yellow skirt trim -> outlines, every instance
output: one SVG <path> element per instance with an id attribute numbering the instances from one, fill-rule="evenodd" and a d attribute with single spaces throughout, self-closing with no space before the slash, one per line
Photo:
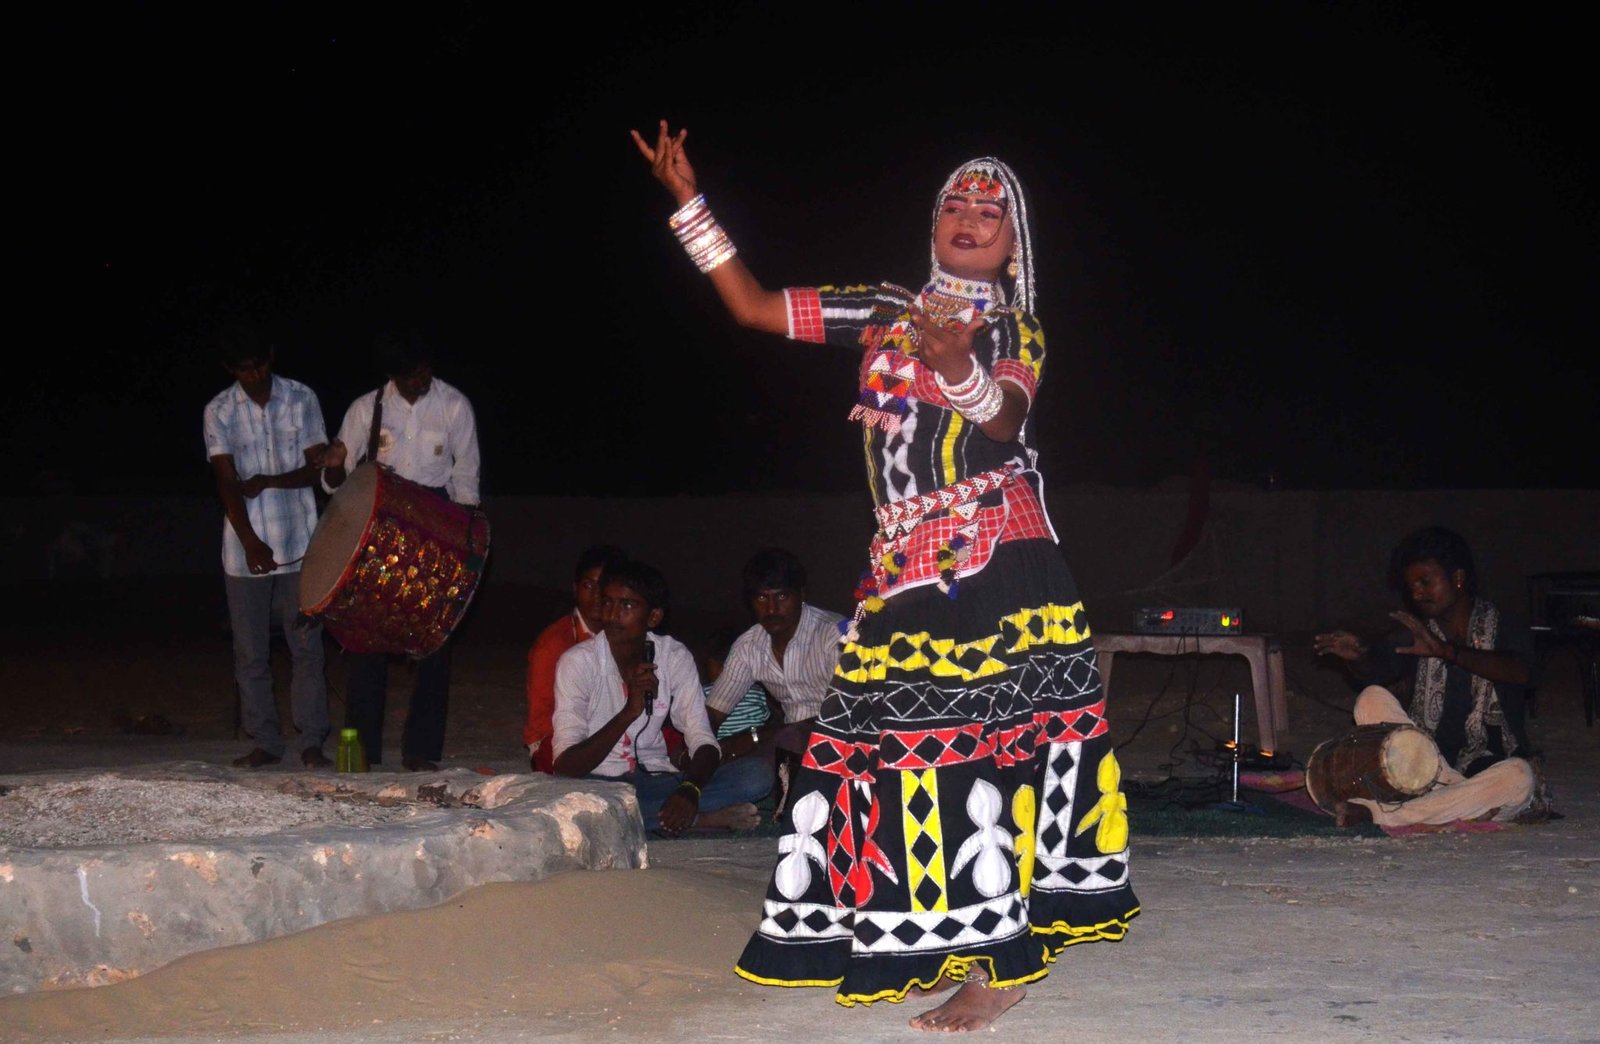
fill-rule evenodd
<path id="1" fill-rule="evenodd" d="M 996 981 L 992 958 L 983 956 L 964 957 L 950 954 L 939 971 L 931 980 L 914 979 L 901 989 L 887 989 L 874 994 L 840 994 L 835 996 L 835 1002 L 845 1007 L 853 1007 L 859 1004 L 869 1005 L 879 1001 L 898 1003 L 904 1002 L 913 989 L 930 989 L 946 976 L 958 982 L 965 982 L 970 968 L 975 964 L 984 963 L 990 978 L 989 988 L 1005 988 L 1030 983 L 1043 978 L 1048 974 L 1048 968 L 1043 968 L 1026 976 L 1004 981 Z"/>
<path id="2" fill-rule="evenodd" d="M 1046 937 L 1047 943 L 1044 952 L 1044 958 L 1047 963 L 1055 963 L 1059 953 L 1069 946 L 1081 943 L 1100 941 L 1121 941 L 1126 935 L 1131 920 L 1141 912 L 1142 907 L 1135 907 L 1124 915 L 1093 926 L 1084 927 L 1074 926 L 1059 922 L 1047 927 L 1032 927 L 1033 935 Z"/>
<path id="3" fill-rule="evenodd" d="M 1032 934 L 1049 938 L 1042 955 L 1045 967 L 1027 975 L 1007 980 L 997 980 L 992 957 L 948 955 L 938 973 L 928 980 L 914 979 L 901 988 L 883 990 L 873 994 L 835 994 L 835 1002 L 846 1008 L 883 1001 L 902 1003 L 913 989 L 927 990 L 946 977 L 964 983 L 973 964 L 983 963 L 988 971 L 990 988 L 1005 988 L 1032 983 L 1049 975 L 1049 965 L 1056 962 L 1058 954 L 1068 946 L 1091 941 L 1119 941 L 1125 936 L 1129 921 L 1140 913 L 1141 907 L 1136 907 L 1124 915 L 1093 926 L 1079 927 L 1059 922 L 1045 928 L 1033 927 Z M 790 988 L 811 987 L 835 987 L 843 983 L 843 976 L 831 979 L 782 980 L 755 975 L 736 965 L 733 970 L 740 977 L 757 984 Z"/>
<path id="4" fill-rule="evenodd" d="M 843 980 L 843 976 L 829 980 L 783 980 L 767 978 L 755 975 L 736 965 L 733 969 L 737 975 L 751 982 L 763 985 L 786 987 L 823 987 L 838 986 Z"/>

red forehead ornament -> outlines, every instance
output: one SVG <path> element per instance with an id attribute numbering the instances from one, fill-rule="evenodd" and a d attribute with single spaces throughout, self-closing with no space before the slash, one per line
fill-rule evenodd
<path id="1" fill-rule="evenodd" d="M 975 168 L 962 171 L 953 180 L 950 193 L 962 195 L 978 195 L 996 202 L 1004 202 L 1006 195 L 1003 182 L 990 171 L 982 169 Z"/>

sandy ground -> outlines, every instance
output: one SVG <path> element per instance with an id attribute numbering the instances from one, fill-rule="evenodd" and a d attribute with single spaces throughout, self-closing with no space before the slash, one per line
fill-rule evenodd
<path id="1" fill-rule="evenodd" d="M 1538 826 L 1413 836 L 1204 839 L 1142 836 L 1134 820 L 1134 881 L 1145 910 L 1123 943 L 1075 947 L 991 1033 L 1000 1039 L 1285 1040 L 1600 1040 L 1600 725 L 1585 726 L 1573 656 L 1551 651 L 1534 726 L 1564 818 Z M 195 954 L 125 984 L 0 998 L 0 1041 L 483 1041 L 631 1039 L 889 1040 L 919 1037 L 904 1026 L 915 1004 L 840 1009 L 826 990 L 780 990 L 747 985 L 729 970 L 751 929 L 777 848 L 774 838 L 734 838 L 652 843 L 648 871 L 571 872 L 540 882 L 484 885 L 432 909 L 349 919 L 276 940 Z M 30 624 L 1 638 L 0 773 L 197 760 L 225 763 L 250 745 L 233 735 L 233 695 L 219 584 L 189 582 L 160 591 L 98 587 L 29 594 Z M 1161 660 L 1119 657 L 1111 718 L 1130 780 L 1209 775 L 1203 754 L 1229 733 L 1234 692 L 1244 692 L 1247 741 L 1253 737 L 1247 674 L 1230 659 Z M 445 765 L 518 771 L 522 672 L 527 640 L 560 605 L 550 591 L 488 591 L 460 634 Z M 1283 747 L 1303 759 L 1318 742 L 1344 730 L 1352 694 L 1338 675 L 1311 662 L 1308 635 L 1286 636 L 1291 732 Z M 328 667 L 336 722 L 342 713 L 342 663 L 335 652 Z M 689 617 L 674 622 L 687 639 L 723 621 Z M 393 699 L 391 726 L 397 734 L 404 700 Z M 164 721 L 182 735 L 142 734 Z"/>

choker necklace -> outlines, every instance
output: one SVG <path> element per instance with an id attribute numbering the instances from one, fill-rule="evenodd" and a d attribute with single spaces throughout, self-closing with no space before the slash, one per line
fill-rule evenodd
<path id="1" fill-rule="evenodd" d="M 930 281 L 923 289 L 919 297 L 920 306 L 930 319 L 942 326 L 963 326 L 992 309 L 1005 304 L 1004 292 L 999 283 L 955 277 L 935 266 Z"/>

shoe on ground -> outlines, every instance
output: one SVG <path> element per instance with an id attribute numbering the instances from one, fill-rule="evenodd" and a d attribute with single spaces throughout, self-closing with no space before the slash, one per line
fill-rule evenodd
<path id="1" fill-rule="evenodd" d="M 330 768 L 333 763 L 323 752 L 320 748 L 306 748 L 301 755 L 301 761 L 305 767 L 316 770 Z"/>
<path id="2" fill-rule="evenodd" d="M 233 760 L 232 765 L 236 767 L 247 768 L 257 768 L 278 763 L 282 760 L 281 756 L 272 754 L 260 748 L 255 748 L 247 754 Z"/>
<path id="3" fill-rule="evenodd" d="M 426 772 L 437 771 L 438 767 L 436 763 L 417 757 L 407 756 L 402 759 L 403 768 L 413 772 Z"/>

